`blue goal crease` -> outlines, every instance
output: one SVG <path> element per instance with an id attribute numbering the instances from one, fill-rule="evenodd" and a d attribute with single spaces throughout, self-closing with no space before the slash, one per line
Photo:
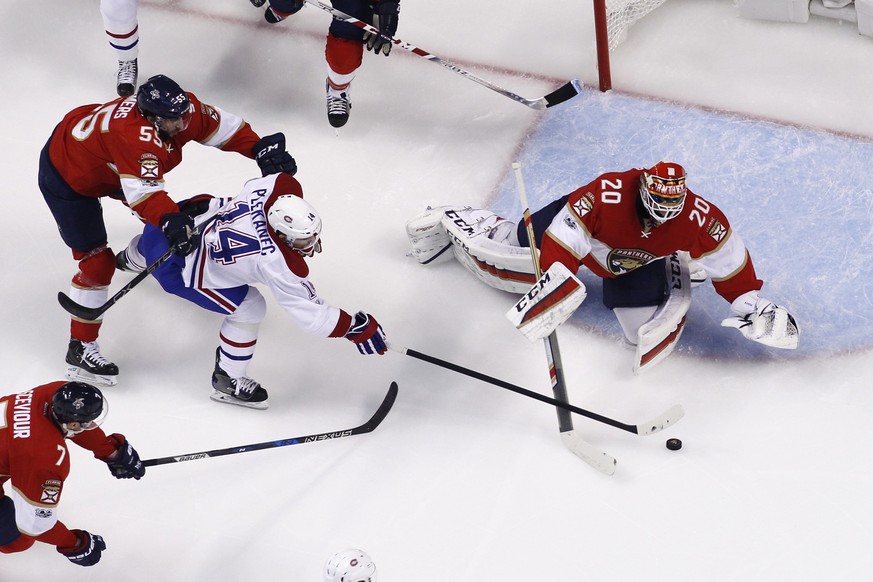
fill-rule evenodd
<path id="1" fill-rule="evenodd" d="M 795 315 L 802 331 L 798 350 L 776 350 L 744 339 L 736 330 L 720 327 L 720 320 L 731 315 L 728 304 L 707 283 L 693 290 L 694 299 L 677 352 L 708 358 L 786 360 L 849 352 L 873 347 L 873 188 L 868 169 L 873 157 L 873 143 L 823 132 L 617 94 L 586 91 L 575 100 L 543 112 L 538 128 L 524 142 L 520 155 L 531 212 L 589 182 L 604 172 L 651 166 L 662 159 L 681 163 L 687 170 L 689 188 L 721 207 L 749 249 L 758 274 L 765 284 L 761 294 L 786 307 Z M 581 273 L 590 295 L 570 321 L 607 337 L 621 338 L 621 331 L 614 317 L 600 302 L 600 283 L 582 268 Z M 523 214 L 513 173 L 508 167 L 490 209 L 516 221 Z"/>

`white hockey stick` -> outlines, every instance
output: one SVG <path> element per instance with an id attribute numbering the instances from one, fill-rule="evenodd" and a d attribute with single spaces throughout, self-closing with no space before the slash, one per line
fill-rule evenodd
<path id="1" fill-rule="evenodd" d="M 569 412 L 563 409 L 557 409 L 559 429 L 563 443 L 576 455 L 600 471 L 608 475 L 614 474 L 616 463 L 616 459 L 605 452 L 599 450 L 584 441 L 581 436 L 575 433 Z M 543 339 L 548 362 L 553 392 L 557 400 L 565 403 L 569 402 L 557 337 L 556 331 L 552 331 L 550 335 Z M 512 166 L 514 170 L 522 206 L 524 210 L 524 220 L 527 232 L 533 265 L 537 279 L 543 275 L 539 262 L 538 252 L 520 162 L 514 162 Z"/>
<path id="2" fill-rule="evenodd" d="M 453 63 L 444 60 L 402 40 L 381 35 L 378 29 L 318 0 L 304 0 L 309 4 L 317 7 L 329 13 L 336 19 L 356 26 L 372 34 L 381 36 L 393 44 L 418 56 L 440 65 L 477 83 L 533 109 L 540 110 L 562 103 L 578 95 L 581 91 L 582 83 L 577 79 L 573 79 L 547 95 L 536 99 L 527 99 L 483 79 Z"/>

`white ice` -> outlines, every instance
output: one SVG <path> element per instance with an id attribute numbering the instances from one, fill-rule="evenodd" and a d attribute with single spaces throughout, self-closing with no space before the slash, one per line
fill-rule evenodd
<path id="1" fill-rule="evenodd" d="M 401 386 L 397 404 L 373 434 L 154 467 L 141 482 L 115 481 L 101 463 L 76 449 L 61 508 L 64 523 L 104 535 L 108 548 L 98 566 L 79 569 L 44 545 L 0 558 L 0 581 L 200 581 L 319 582 L 324 559 L 342 547 L 361 547 L 375 558 L 381 582 L 586 581 L 817 581 L 873 579 L 873 463 L 867 431 L 871 416 L 871 193 L 868 173 L 873 129 L 873 40 L 858 35 L 854 25 L 817 17 L 795 25 L 742 20 L 729 0 L 671 0 L 635 26 L 613 57 L 613 94 L 590 91 L 563 106 L 539 113 L 398 48 L 388 59 L 367 54 L 354 86 L 352 120 L 337 134 L 325 120 L 323 47 L 329 16 L 312 7 L 273 27 L 247 1 L 144 0 L 140 6 L 141 78 L 165 72 L 207 102 L 243 115 L 261 135 L 283 130 L 300 167 L 298 177 L 325 220 L 324 252 L 311 262 L 313 281 L 328 302 L 374 313 L 394 342 L 550 395 L 545 353 L 512 329 L 504 317 L 514 298 L 481 285 L 455 263 L 424 268 L 409 257 L 404 224 L 427 205 L 462 203 L 516 210 L 510 164 L 524 160 L 532 200 L 557 196 L 603 172 L 682 155 L 692 187 L 727 210 L 746 240 L 773 297 L 795 308 L 803 328 L 802 351 L 792 356 L 760 349 L 717 326 L 729 306 L 703 287 L 681 349 L 649 373 L 635 378 L 615 327 L 594 295 L 558 334 L 573 404 L 633 424 L 681 402 L 687 416 L 663 433 L 643 438 L 575 416 L 576 429 L 620 461 L 612 478 L 596 472 L 562 447 L 552 407 L 399 354 L 364 358 L 346 341 L 305 337 L 271 302 L 250 372 L 270 390 L 270 410 L 256 411 L 211 402 L 209 379 L 220 318 L 163 293 L 154 281 L 145 282 L 108 312 L 100 345 L 123 369 L 119 386 L 106 390 L 112 407 L 104 428 L 125 433 L 145 459 L 236 446 L 355 426 L 374 411 L 392 380 Z M 62 378 L 69 320 L 55 301 L 76 269 L 35 184 L 38 153 L 56 123 L 70 108 L 113 99 L 115 58 L 106 44 L 96 2 L 74 0 L 50 5 L 10 1 L 0 9 L 5 217 L 2 222 L 2 394 Z M 597 86 L 590 1 L 525 2 L 404 1 L 399 37 L 525 97 L 539 97 L 575 77 Z M 231 196 L 258 170 L 250 160 L 191 144 L 167 184 L 175 199 L 202 192 Z M 104 204 L 111 245 L 119 250 L 140 227 L 120 203 Z M 685 441 L 678 453 L 663 447 L 668 436 Z M 565 145 L 554 137 L 555 123 L 569 129 Z M 119 273 L 113 291 L 129 279 Z"/>

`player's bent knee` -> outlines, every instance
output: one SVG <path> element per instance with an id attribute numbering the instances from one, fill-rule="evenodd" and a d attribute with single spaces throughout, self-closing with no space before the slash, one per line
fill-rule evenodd
<path id="1" fill-rule="evenodd" d="M 250 287 L 248 292 L 244 300 L 229 318 L 232 321 L 236 323 L 257 324 L 262 322 L 266 315 L 266 302 L 262 294 L 254 287 Z"/>
<path id="2" fill-rule="evenodd" d="M 78 286 L 87 288 L 94 287 L 105 287 L 109 285 L 115 270 L 115 255 L 109 247 L 104 246 L 90 252 L 79 258 L 79 271 L 74 278 L 74 283 Z"/>

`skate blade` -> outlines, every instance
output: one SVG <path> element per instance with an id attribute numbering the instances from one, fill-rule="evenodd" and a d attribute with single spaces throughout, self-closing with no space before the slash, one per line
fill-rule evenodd
<path id="1" fill-rule="evenodd" d="M 117 375 L 96 375 L 76 366 L 68 366 L 65 376 L 68 380 L 75 381 L 79 381 L 91 384 L 106 386 L 115 386 L 117 383 Z"/>
<path id="2" fill-rule="evenodd" d="M 211 399 L 216 401 L 260 410 L 267 409 L 269 405 L 267 401 L 253 402 L 242 400 L 217 390 L 214 390 L 210 397 Z"/>

